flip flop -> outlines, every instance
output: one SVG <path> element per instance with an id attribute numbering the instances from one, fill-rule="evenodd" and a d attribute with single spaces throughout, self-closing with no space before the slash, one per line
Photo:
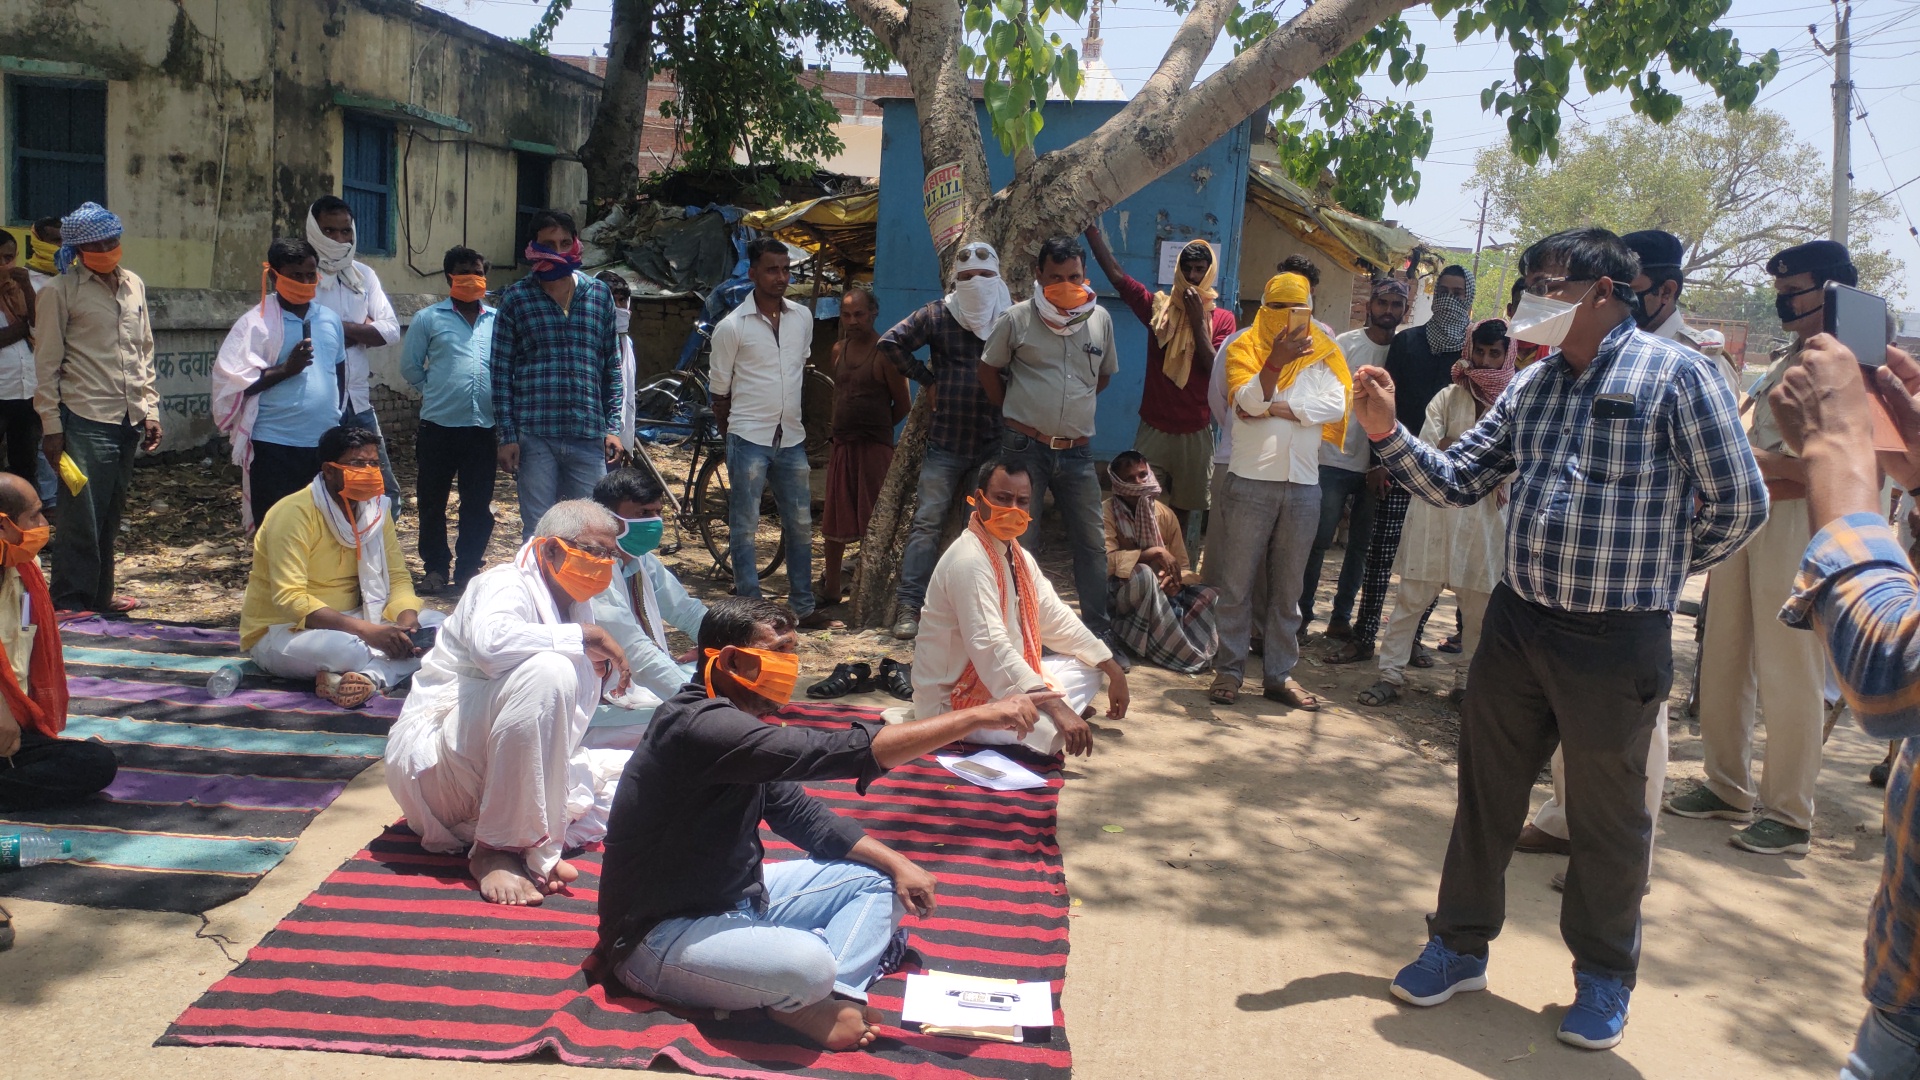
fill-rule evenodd
<path id="1" fill-rule="evenodd" d="M 121 614 L 129 613 L 141 607 L 141 601 L 133 597 L 124 596 L 113 598 L 107 606 L 108 611 Z"/>
<path id="2" fill-rule="evenodd" d="M 1288 679 L 1280 688 L 1263 688 L 1263 698 L 1287 705 L 1298 710 L 1312 712 L 1320 708 L 1319 699 L 1294 679 Z"/>
<path id="3" fill-rule="evenodd" d="M 849 694 L 873 689 L 871 665 L 864 663 L 842 663 L 835 666 L 830 675 L 807 689 L 806 693 L 809 698 L 822 699 L 843 697 Z"/>
<path id="4" fill-rule="evenodd" d="M 1462 647 L 1459 634 L 1453 634 L 1444 639 L 1437 648 L 1439 652 L 1449 654 L 1458 654 L 1462 652 Z"/>
<path id="5" fill-rule="evenodd" d="M 321 672 L 316 678 L 315 691 L 316 695 L 342 708 L 353 709 L 363 706 L 374 694 L 377 689 L 371 678 L 360 672 L 349 671 L 342 673 Z"/>
<path id="6" fill-rule="evenodd" d="M 890 658 L 883 658 L 880 663 L 878 679 L 883 688 L 897 699 L 909 701 L 914 697 L 911 675 L 911 664 L 902 664 Z"/>

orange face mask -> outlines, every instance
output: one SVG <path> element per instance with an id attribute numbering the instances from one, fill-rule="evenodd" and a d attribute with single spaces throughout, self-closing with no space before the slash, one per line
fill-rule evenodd
<path id="1" fill-rule="evenodd" d="M 967 501 L 974 509 L 983 529 L 991 536 L 1004 542 L 1014 542 L 1029 528 L 1031 517 L 1029 512 L 1015 507 L 1001 506 L 990 502 L 983 491 L 978 491 L 975 496 L 968 496 Z"/>
<path id="2" fill-rule="evenodd" d="M 750 682 L 735 672 L 732 676 L 744 689 L 779 706 L 790 702 L 800 667 L 798 654 L 741 647 L 736 647 L 737 651 L 757 657 L 760 663 L 759 676 Z M 712 680 L 712 667 L 721 650 L 706 649 L 707 666 L 705 681 L 709 697 L 715 697 Z"/>
<path id="3" fill-rule="evenodd" d="M 612 580 L 615 566 L 613 559 L 597 557 L 581 550 L 556 537 L 549 537 L 543 555 L 548 572 L 556 585 L 577 603 L 583 603 L 605 590 Z M 560 554 L 557 560 L 553 553 L 557 547 Z"/>
<path id="4" fill-rule="evenodd" d="M 122 258 L 122 248 L 116 247 L 107 251 L 80 251 L 79 257 L 83 265 L 95 274 L 104 275 L 112 274 L 117 268 Z"/>
<path id="5" fill-rule="evenodd" d="M 49 540 L 51 529 L 46 525 L 26 530 L 15 524 L 6 514 L 0 514 L 0 565 L 7 567 L 16 567 L 33 560 Z"/>
<path id="6" fill-rule="evenodd" d="M 462 302 L 474 302 L 483 298 L 487 290 L 487 281 L 485 275 L 475 274 L 456 274 L 450 276 L 450 294 L 454 300 Z"/>
<path id="7" fill-rule="evenodd" d="M 301 282 L 282 274 L 274 273 L 274 289 L 283 302 L 295 306 L 300 306 L 313 302 L 317 293 L 317 283 Z"/>
<path id="8" fill-rule="evenodd" d="M 348 500 L 356 502 L 365 501 L 381 496 L 385 490 L 383 474 L 377 465 L 354 466 L 329 462 L 322 467 L 331 475 L 340 479 L 339 494 Z"/>
<path id="9" fill-rule="evenodd" d="M 1043 294 L 1048 302 L 1061 312 L 1070 312 L 1083 306 L 1094 299 L 1094 293 L 1082 284 L 1073 282 L 1057 282 L 1043 289 Z"/>

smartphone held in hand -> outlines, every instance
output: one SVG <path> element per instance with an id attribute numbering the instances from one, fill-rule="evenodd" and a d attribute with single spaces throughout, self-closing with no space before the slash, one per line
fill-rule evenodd
<path id="1" fill-rule="evenodd" d="M 1876 369 L 1884 367 L 1892 326 L 1886 299 L 1859 289 L 1829 281 L 1824 288 L 1823 330 L 1848 348 L 1862 368 L 1873 416 L 1873 448 L 1903 453 L 1905 445 L 1876 388 Z"/>

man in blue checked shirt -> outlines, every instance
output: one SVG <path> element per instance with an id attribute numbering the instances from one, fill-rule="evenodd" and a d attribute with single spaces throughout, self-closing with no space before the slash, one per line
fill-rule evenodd
<path id="1" fill-rule="evenodd" d="M 429 596 L 441 592 L 451 580 L 460 589 L 480 570 L 496 522 L 491 507 L 496 478 L 491 367 L 496 310 L 484 303 L 488 261 L 479 251 L 456 245 L 443 256 L 443 271 L 449 283 L 450 298 L 418 311 L 406 333 L 401 365 L 402 376 L 423 394 L 416 445 L 418 465 L 419 552 L 426 571 L 420 590 Z M 446 515 L 448 499 L 457 477 L 461 501 L 457 554 L 448 548 Z"/>
<path id="2" fill-rule="evenodd" d="M 1488 946 L 1505 918 L 1504 874 L 1529 808 L 1531 787 L 1557 745 L 1564 749 L 1572 850 L 1561 916 L 1562 936 L 1574 955 L 1576 997 L 1557 1034 L 1567 1044 L 1603 1050 L 1621 1041 L 1639 957 L 1640 915 L 1653 825 L 1644 795 L 1650 737 L 1672 683 L 1671 616 L 1686 578 L 1726 559 L 1767 519 L 1768 497 L 1729 390 L 1704 356 L 1635 328 L 1630 287 L 1639 262 L 1618 236 L 1599 228 L 1550 235 L 1526 250 L 1520 267 L 1528 288 L 1511 320 L 1513 337 L 1555 349 L 1516 378 L 1478 424 L 1444 453 L 1424 445 L 1396 421 L 1394 383 L 1383 369 L 1367 365 L 1355 373 L 1355 410 L 1381 461 L 1413 494 L 1439 506 L 1470 506 L 1513 476 L 1505 571 L 1489 603 L 1463 706 L 1457 811 L 1423 955 L 1396 976 L 1391 990 L 1410 1005 L 1437 1006 L 1459 991 L 1485 989 Z"/>
<path id="3" fill-rule="evenodd" d="M 616 336 L 614 299 L 608 285 L 581 273 L 581 246 L 572 216 L 557 210 L 543 210 L 531 216 L 532 239 L 523 252 L 533 270 L 501 293 L 494 334 L 492 392 L 500 469 L 517 477 L 523 542 L 532 539 L 535 524 L 556 502 L 590 497 L 593 486 L 622 451 L 619 435 L 622 396 L 621 355 Z"/>

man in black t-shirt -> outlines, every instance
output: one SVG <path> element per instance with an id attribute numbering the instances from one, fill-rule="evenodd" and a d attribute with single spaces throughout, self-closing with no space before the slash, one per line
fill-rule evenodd
<path id="1" fill-rule="evenodd" d="M 1383 364 L 1396 388 L 1396 416 L 1410 432 L 1423 428 L 1427 406 L 1451 381 L 1453 365 L 1462 358 L 1476 287 L 1472 273 L 1462 266 L 1451 265 L 1442 270 L 1434 285 L 1431 317 L 1426 323 L 1402 331 L 1395 335 Z M 1385 469 L 1376 465 L 1367 478 L 1376 495 L 1377 503 L 1358 612 L 1354 620 L 1350 640 L 1326 659 L 1332 663 L 1350 663 L 1371 659 L 1411 497 L 1407 490 L 1389 479 Z M 1431 666 L 1432 660 L 1418 639 L 1426 621 L 1424 613 L 1416 633 L 1411 663 L 1418 667 Z"/>
<path id="2" fill-rule="evenodd" d="M 667 1005 L 734 1011 L 764 1008 L 769 1017 L 832 1051 L 864 1047 L 872 1041 L 875 1014 L 864 1006 L 867 986 L 881 974 L 904 914 L 932 915 L 937 884 L 932 874 L 864 833 L 862 828 L 804 790 L 802 782 L 853 779 L 861 792 L 885 771 L 982 730 L 1008 730 L 1025 736 L 1054 693 L 1023 694 L 982 706 L 900 724 L 861 723 L 834 731 L 766 722 L 789 699 L 798 669 L 794 613 L 758 598 L 726 597 L 711 605 L 699 632 L 702 677 L 658 708 L 621 779 L 610 816 L 599 898 L 598 967 L 632 990 Z M 808 857 L 762 865 L 761 821 Z"/>

